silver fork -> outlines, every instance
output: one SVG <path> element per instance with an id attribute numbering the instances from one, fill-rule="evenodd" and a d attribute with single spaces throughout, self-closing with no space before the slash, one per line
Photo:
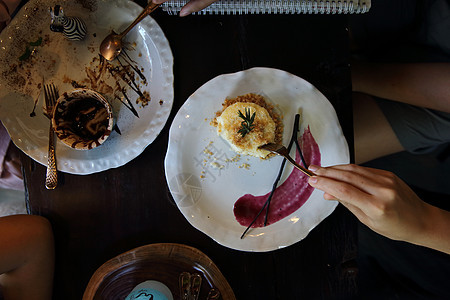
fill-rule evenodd
<path id="1" fill-rule="evenodd" d="M 277 144 L 271 143 L 258 147 L 261 149 L 263 149 L 279 155 L 284 157 L 285 158 L 298 169 L 309 177 L 317 175 L 312 172 L 298 164 L 296 162 L 291 156 L 290 158 L 289 152 L 285 146 Z"/>
<path id="2" fill-rule="evenodd" d="M 44 95 L 46 107 L 45 108 L 44 113 L 50 120 L 49 139 L 48 160 L 45 185 L 47 189 L 55 189 L 57 185 L 57 169 L 55 152 L 54 139 L 54 131 L 52 125 L 53 109 L 58 98 L 58 92 L 54 84 L 48 84 L 44 86 Z"/>

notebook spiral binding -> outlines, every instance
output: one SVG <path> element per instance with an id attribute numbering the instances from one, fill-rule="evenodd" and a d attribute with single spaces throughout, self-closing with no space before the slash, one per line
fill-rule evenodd
<path id="1" fill-rule="evenodd" d="M 213 3 L 209 6 L 198 12 L 194 13 L 203 15 L 210 14 L 295 14 L 359 14 L 368 12 L 371 6 L 371 0 L 220 0 Z M 189 0 L 171 0 L 162 4 L 162 9 L 171 15 L 176 15 Z"/>

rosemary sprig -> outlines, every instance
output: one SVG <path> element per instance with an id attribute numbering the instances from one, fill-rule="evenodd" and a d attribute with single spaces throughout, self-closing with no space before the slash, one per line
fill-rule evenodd
<path id="1" fill-rule="evenodd" d="M 244 120 L 241 122 L 241 126 L 239 130 L 238 131 L 242 136 L 243 137 L 251 131 L 255 126 L 253 123 L 256 115 L 256 112 L 254 112 L 250 117 L 250 110 L 249 108 L 245 108 L 245 116 L 239 109 L 238 112 L 238 116 Z"/>

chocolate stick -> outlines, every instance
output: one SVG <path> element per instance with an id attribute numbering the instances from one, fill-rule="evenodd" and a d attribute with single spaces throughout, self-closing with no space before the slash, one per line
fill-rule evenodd
<path id="1" fill-rule="evenodd" d="M 243 239 L 245 235 L 256 221 L 264 209 L 266 209 L 265 219 L 264 222 L 264 226 L 268 225 L 267 224 L 267 221 L 270 204 L 273 195 L 275 190 L 278 185 L 279 180 L 280 180 L 286 163 L 286 159 L 283 159 L 280 168 L 278 175 L 272 187 L 272 190 L 268 198 L 264 204 L 261 209 L 253 220 L 243 233 L 240 238 Z M 300 116 L 301 115 L 297 114 L 295 116 L 293 132 L 288 146 L 287 149 L 289 150 L 291 149 L 293 144 L 297 139 L 297 134 L 299 130 L 299 120 Z"/>

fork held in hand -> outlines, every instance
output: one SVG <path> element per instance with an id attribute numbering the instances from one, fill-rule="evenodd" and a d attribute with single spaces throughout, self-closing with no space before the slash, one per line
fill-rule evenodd
<path id="1" fill-rule="evenodd" d="M 44 94 L 46 109 L 44 113 L 50 120 L 49 137 L 48 160 L 47 168 L 45 185 L 47 189 L 55 189 L 57 185 L 57 171 L 55 151 L 54 140 L 54 131 L 52 125 L 53 109 L 58 98 L 58 92 L 54 84 L 48 84 L 44 86 Z"/>
<path id="2" fill-rule="evenodd" d="M 309 177 L 317 175 L 312 172 L 298 164 L 291 156 L 290 158 L 289 152 L 285 146 L 277 144 L 270 143 L 259 147 L 261 149 L 263 149 L 274 153 L 284 157 L 285 158 L 298 169 Z"/>

